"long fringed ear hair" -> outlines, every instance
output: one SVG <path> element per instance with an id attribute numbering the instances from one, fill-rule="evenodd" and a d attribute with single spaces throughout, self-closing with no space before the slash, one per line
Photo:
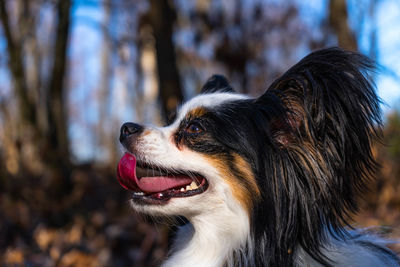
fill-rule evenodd
<path id="1" fill-rule="evenodd" d="M 285 262 L 285 257 L 290 259 L 294 244 L 300 244 L 307 253 L 324 264 L 329 265 L 329 260 L 323 256 L 320 250 L 328 230 L 336 237 L 346 237 L 344 226 L 348 226 L 349 215 L 357 210 L 357 197 L 364 188 L 365 183 L 377 166 L 371 154 L 371 142 L 380 132 L 381 120 L 380 101 L 376 94 L 370 74 L 374 69 L 374 63 L 366 57 L 354 52 L 348 52 L 335 47 L 315 52 L 304 58 L 270 86 L 266 93 L 256 100 L 255 104 L 267 114 L 271 109 L 266 107 L 269 103 L 278 101 L 280 105 L 274 118 L 270 120 L 270 129 L 276 148 L 270 160 L 274 161 L 273 170 L 266 169 L 265 180 L 258 183 L 268 183 L 275 197 L 268 199 L 274 202 L 275 209 L 274 228 L 269 231 L 273 237 L 270 246 L 277 250 L 271 254 L 271 262 Z M 261 231 L 262 225 L 256 226 L 255 231 Z"/>

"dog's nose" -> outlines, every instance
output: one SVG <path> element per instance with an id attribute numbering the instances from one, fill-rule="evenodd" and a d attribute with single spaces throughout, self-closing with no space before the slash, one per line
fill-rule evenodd
<path id="1" fill-rule="evenodd" d="M 140 125 L 135 123 L 129 122 L 123 124 L 120 130 L 120 142 L 121 142 L 125 141 L 128 136 L 135 134 L 139 134 L 143 129 L 144 128 Z"/>

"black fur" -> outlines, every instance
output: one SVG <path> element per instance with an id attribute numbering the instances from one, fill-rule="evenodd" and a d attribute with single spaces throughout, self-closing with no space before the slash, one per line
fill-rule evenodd
<path id="1" fill-rule="evenodd" d="M 370 74 L 374 69 L 374 63 L 366 57 L 356 53 L 344 51 L 338 48 L 332 48 L 314 52 L 299 62 L 272 84 L 265 94 L 258 98 L 229 102 L 207 112 L 203 117 L 195 119 L 204 128 L 204 132 L 194 135 L 182 135 L 180 141 L 193 150 L 208 154 L 215 154 L 228 160 L 235 154 L 239 154 L 250 164 L 262 194 L 261 199 L 254 201 L 252 217 L 252 236 L 256 245 L 255 255 L 249 255 L 254 261 L 255 266 L 294 266 L 294 254 L 301 247 L 316 260 L 328 266 L 334 263 L 324 256 L 321 250 L 328 238 L 327 232 L 339 239 L 350 238 L 346 228 L 351 214 L 357 210 L 357 198 L 364 188 L 365 183 L 377 166 L 371 154 L 371 141 L 380 135 L 381 122 L 380 101 L 376 94 Z M 232 92 L 232 88 L 223 76 L 213 76 L 202 89 L 203 93 Z M 238 261 L 244 260 L 238 256 Z"/>
<path id="2" fill-rule="evenodd" d="M 225 92 L 234 92 L 234 90 L 226 78 L 222 75 L 218 75 L 216 74 L 209 78 L 202 88 L 201 91 L 202 94 L 208 93 Z"/>

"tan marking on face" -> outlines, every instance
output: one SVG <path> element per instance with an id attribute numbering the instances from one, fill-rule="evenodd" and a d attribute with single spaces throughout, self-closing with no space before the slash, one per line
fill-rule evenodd
<path id="1" fill-rule="evenodd" d="M 238 165 L 238 169 L 242 172 L 244 177 L 249 178 L 246 180 L 250 183 L 252 191 L 255 192 L 258 197 L 261 196 L 261 191 L 260 193 L 259 188 L 255 179 L 254 175 L 252 171 L 249 163 L 239 155 L 238 154 L 234 154 L 234 162 L 237 167 Z"/>
<path id="2" fill-rule="evenodd" d="M 187 113 L 185 117 L 190 119 L 200 117 L 205 115 L 208 111 L 206 108 L 202 107 L 198 107 L 194 109 Z"/>
<path id="3" fill-rule="evenodd" d="M 143 132 L 142 136 L 146 136 L 152 133 L 151 132 L 150 130 L 145 130 L 147 131 Z"/>
<path id="4" fill-rule="evenodd" d="M 249 214 L 253 207 L 254 203 L 261 195 L 260 191 L 258 187 L 253 173 L 251 170 L 250 164 L 239 155 L 234 153 L 233 158 L 234 163 L 237 168 L 238 173 L 234 173 L 229 167 L 227 163 L 221 158 L 217 156 L 206 156 L 207 160 L 218 170 L 221 176 L 231 189 L 233 195 L 237 200 Z M 246 182 L 241 181 L 240 179 L 246 179 Z"/>

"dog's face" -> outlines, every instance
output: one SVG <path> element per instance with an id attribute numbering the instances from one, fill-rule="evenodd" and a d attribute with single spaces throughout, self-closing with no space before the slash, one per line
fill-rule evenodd
<path id="1" fill-rule="evenodd" d="M 119 179 L 122 185 L 133 191 L 132 205 L 137 211 L 160 215 L 182 215 L 187 217 L 208 212 L 219 205 L 233 209 L 241 208 L 247 211 L 251 208 L 253 198 L 260 194 L 249 160 L 241 151 L 241 144 L 237 144 L 246 130 L 238 125 L 237 108 L 251 101 L 248 97 L 236 93 L 215 91 L 202 94 L 194 98 L 182 106 L 175 121 L 166 127 L 143 126 L 127 123 L 122 126 L 120 140 L 128 152 L 119 165 Z M 132 168 L 136 159 L 136 175 L 127 174 L 126 169 Z"/>

